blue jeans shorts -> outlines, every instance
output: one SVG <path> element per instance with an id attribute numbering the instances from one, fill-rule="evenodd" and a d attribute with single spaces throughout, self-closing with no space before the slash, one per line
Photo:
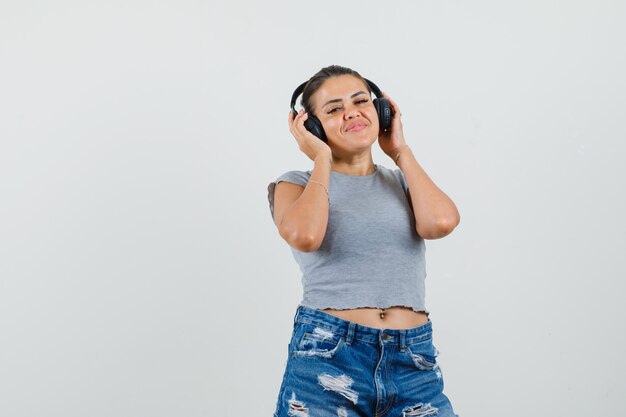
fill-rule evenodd
<path id="1" fill-rule="evenodd" d="M 457 417 L 448 398 L 443 392 L 444 384 L 442 371 L 436 359 L 439 352 L 433 344 L 431 320 L 417 327 L 408 329 L 381 329 L 365 326 L 345 320 L 322 311 L 299 305 L 294 316 L 294 328 L 288 348 L 288 356 L 275 410 L 274 417 L 380 417 L 384 416 L 397 417 L 424 416 Z"/>

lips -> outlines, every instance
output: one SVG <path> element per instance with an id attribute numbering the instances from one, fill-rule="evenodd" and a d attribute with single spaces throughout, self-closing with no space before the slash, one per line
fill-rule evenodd
<path id="1" fill-rule="evenodd" d="M 346 132 L 350 132 L 359 131 L 365 128 L 367 126 L 363 123 L 361 121 L 350 126 L 346 129 Z"/>

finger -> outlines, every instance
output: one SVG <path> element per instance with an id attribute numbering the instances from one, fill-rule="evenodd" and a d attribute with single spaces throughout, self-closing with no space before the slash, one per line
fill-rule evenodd
<path id="1" fill-rule="evenodd" d="M 291 109 L 289 113 L 289 118 L 290 122 L 294 123 L 299 116 L 299 113 L 294 114 L 294 113 Z"/>
<path id="2" fill-rule="evenodd" d="M 390 103 L 394 105 L 394 107 L 397 107 L 396 102 L 392 99 L 391 98 L 386 92 L 383 92 L 383 95 Z"/>
<path id="3" fill-rule="evenodd" d="M 289 117 L 288 126 L 289 130 L 294 137 L 297 135 L 294 117 L 295 117 L 292 112 Z"/>
<path id="4" fill-rule="evenodd" d="M 383 91 L 383 96 L 389 101 L 393 108 L 395 113 L 400 113 L 400 110 L 395 101 L 391 99 L 387 93 Z"/>
<path id="5" fill-rule="evenodd" d="M 301 111 L 302 113 L 298 115 L 298 119 L 296 123 L 299 128 L 306 130 L 304 127 L 304 123 L 307 118 L 308 118 L 308 114 L 306 112 L 302 111 Z"/>
<path id="6" fill-rule="evenodd" d="M 401 116 L 401 112 L 397 105 L 396 105 L 393 103 L 391 103 L 394 113 L 394 118 L 399 118 Z"/>
<path id="7" fill-rule="evenodd" d="M 394 109 L 394 110 L 399 111 L 399 108 L 396 102 L 389 98 L 388 100 Z"/>
<path id="8" fill-rule="evenodd" d="M 293 111 L 290 111 L 289 120 L 289 129 L 291 133 L 295 136 L 298 134 L 297 129 L 297 124 L 299 116 L 294 114 Z"/>
<path id="9" fill-rule="evenodd" d="M 289 117 L 290 126 L 295 128 L 299 122 L 301 118 L 303 110 L 301 109 L 298 113 L 294 115 L 293 111 L 290 111 L 290 119 Z"/>
<path id="10" fill-rule="evenodd" d="M 301 119 L 303 114 L 303 110 L 301 108 L 295 116 L 293 120 L 294 123 L 298 123 L 300 119 Z"/>
<path id="11" fill-rule="evenodd" d="M 306 126 L 305 128 L 304 124 L 304 120 L 305 118 L 303 114 L 299 114 L 293 122 L 291 126 L 291 130 L 293 135 L 299 140 L 305 136 L 307 132 Z"/>
<path id="12" fill-rule="evenodd" d="M 394 112 L 394 117 L 400 117 L 402 115 L 401 112 L 399 108 L 395 102 L 393 102 L 390 100 L 391 105 L 393 106 Z"/>

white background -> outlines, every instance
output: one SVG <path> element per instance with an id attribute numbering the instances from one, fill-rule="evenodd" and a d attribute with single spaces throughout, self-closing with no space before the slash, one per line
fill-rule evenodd
<path id="1" fill-rule="evenodd" d="M 312 163 L 298 148 L 287 127 L 288 103 L 294 88 L 327 64 L 352 67 L 387 92 L 401 107 L 406 138 L 427 174 L 457 203 L 462 222 L 449 237 L 427 242 L 427 301 L 447 394 L 461 417 L 626 415 L 624 265 L 625 210 L 626 6 L 620 1 L 348 1 L 344 2 L 58 1 L 1 1 L 0 9 L 0 416 L 269 416 L 273 412 L 287 354 L 293 314 L 301 296 L 300 271 L 270 218 L 266 185 L 288 169 L 312 169 Z M 375 144 L 374 163 L 395 166 Z"/>

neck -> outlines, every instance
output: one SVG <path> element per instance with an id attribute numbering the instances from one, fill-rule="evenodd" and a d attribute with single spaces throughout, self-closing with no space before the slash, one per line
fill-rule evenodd
<path id="1" fill-rule="evenodd" d="M 365 167 L 354 166 L 337 164 L 335 161 L 332 165 L 333 166 L 332 171 L 348 175 L 357 176 L 365 176 L 370 175 L 377 171 L 377 165 L 371 162 L 371 164 Z"/>

